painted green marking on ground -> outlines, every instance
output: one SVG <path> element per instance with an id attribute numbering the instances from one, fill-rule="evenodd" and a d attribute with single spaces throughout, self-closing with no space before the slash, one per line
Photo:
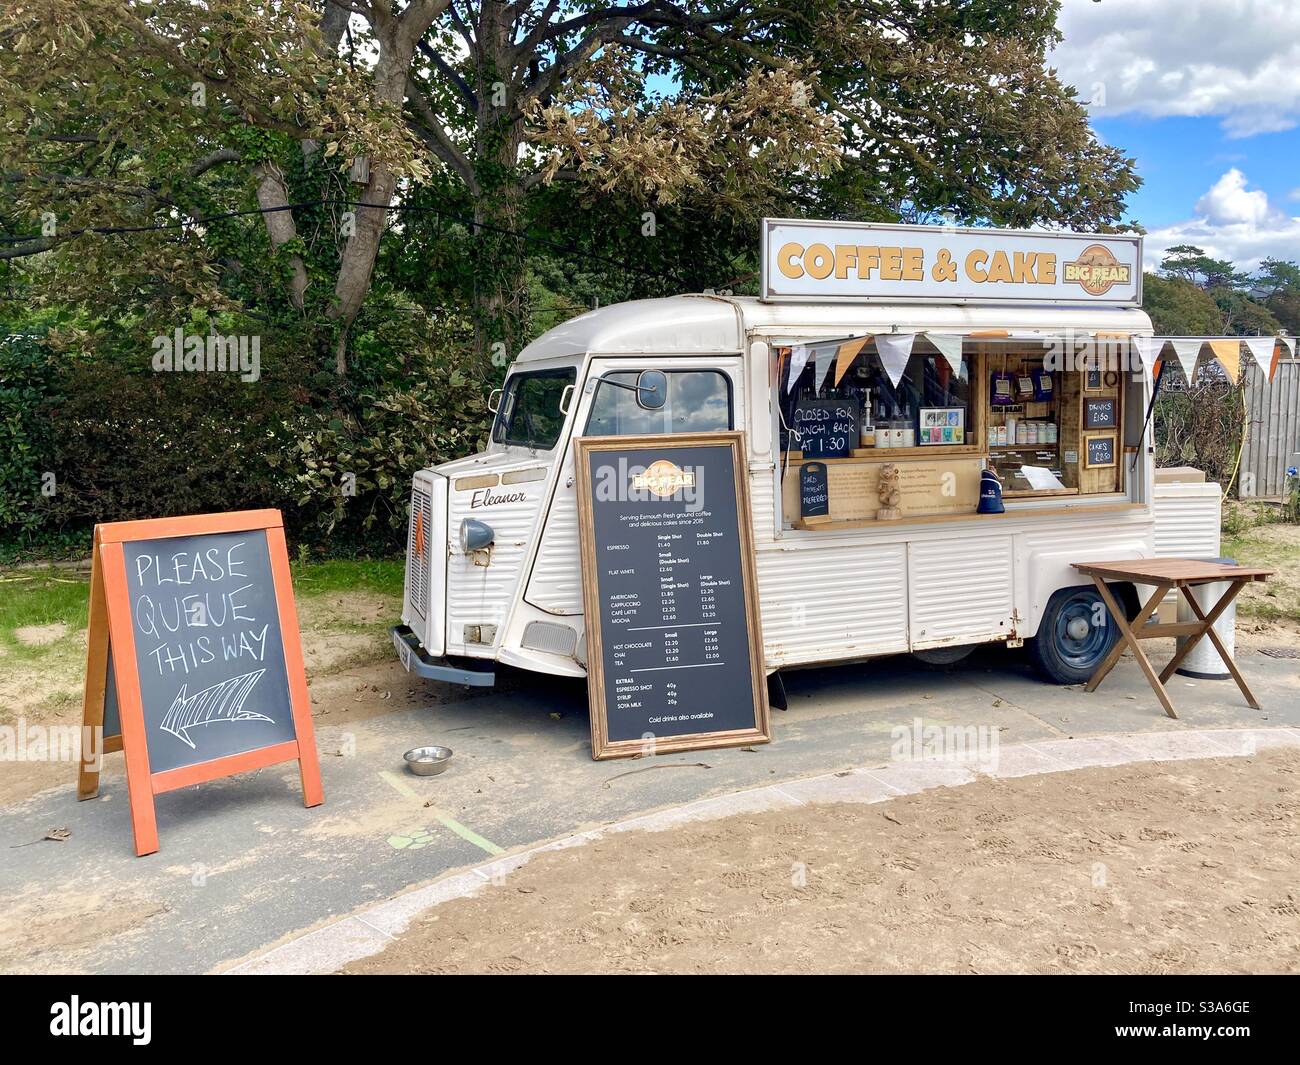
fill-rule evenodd
<path id="1" fill-rule="evenodd" d="M 489 854 L 496 855 L 504 853 L 504 849 L 479 835 L 449 815 L 435 807 L 428 807 L 429 811 L 438 822 L 462 838 Z M 421 796 L 397 775 L 389 771 L 380 771 L 380 776 L 399 793 L 409 798 L 420 800 Z M 412 848 L 411 833 L 403 837 L 389 837 L 389 844 L 402 849 Z M 401 839 L 409 840 L 405 843 L 393 842 Z M 418 846 L 426 845 L 421 842 Z"/>

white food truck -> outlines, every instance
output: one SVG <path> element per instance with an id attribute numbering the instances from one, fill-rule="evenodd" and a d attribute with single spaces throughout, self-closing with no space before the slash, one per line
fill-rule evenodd
<path id="1" fill-rule="evenodd" d="M 548 331 L 519 354 L 494 402 L 495 418 L 487 451 L 417 472 L 414 476 L 403 616 L 393 639 L 407 669 L 426 677 L 467 684 L 492 684 L 497 663 L 553 675 L 585 676 L 586 655 L 573 448 L 576 437 L 742 429 L 746 438 L 750 505 L 767 671 L 906 653 L 951 662 L 981 643 L 1025 644 L 1038 669 L 1057 683 L 1079 682 L 1089 676 L 1118 635 L 1091 585 L 1070 566 L 1076 561 L 1146 557 L 1155 554 L 1153 450 L 1148 415 L 1152 370 L 1138 355 L 1152 325 L 1142 309 L 1140 237 L 774 220 L 763 223 L 761 296 L 689 295 L 602 307 Z M 827 504 L 809 517 L 800 490 L 800 470 L 813 461 L 824 464 Z M 1178 517 L 1189 535 L 1217 539 L 1218 498 Z M 986 468 L 1001 480 L 1003 512 L 981 513 L 980 482 Z M 1118 589 L 1133 612 L 1135 589 Z"/>

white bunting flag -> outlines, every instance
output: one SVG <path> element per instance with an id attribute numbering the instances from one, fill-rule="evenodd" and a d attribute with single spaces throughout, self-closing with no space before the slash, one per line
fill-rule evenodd
<path id="1" fill-rule="evenodd" d="M 1164 346 L 1165 339 L 1160 337 L 1146 337 L 1134 336 L 1132 341 L 1144 368 L 1148 376 L 1154 376 L 1154 366 Z"/>
<path id="2" fill-rule="evenodd" d="M 881 361 L 895 389 L 905 372 L 915 339 L 916 333 L 890 333 L 875 335 L 875 341 Z"/>
<path id="3" fill-rule="evenodd" d="M 839 345 L 823 345 L 815 348 L 814 393 L 819 395 L 823 383 L 834 361 Z"/>
<path id="4" fill-rule="evenodd" d="M 955 376 L 961 375 L 962 357 L 963 336 L 955 334 L 948 334 L 926 333 L 925 338 L 936 347 L 948 362 Z"/>
<path id="5" fill-rule="evenodd" d="M 1193 382 L 1193 377 L 1198 357 L 1203 341 L 1196 339 L 1174 339 L 1170 339 L 1177 360 L 1182 369 L 1186 383 L 1190 386 Z"/>
<path id="6" fill-rule="evenodd" d="M 786 389 L 787 393 L 792 389 L 805 368 L 809 355 L 809 347 L 804 344 L 797 344 L 792 348 Z"/>
<path id="7" fill-rule="evenodd" d="M 1243 338 L 1243 342 L 1248 352 L 1260 369 L 1267 380 L 1271 383 L 1275 342 L 1274 337 L 1255 337 Z"/>

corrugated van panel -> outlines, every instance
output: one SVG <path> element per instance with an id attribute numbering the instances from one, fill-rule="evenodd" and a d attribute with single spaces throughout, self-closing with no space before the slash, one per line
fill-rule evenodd
<path id="1" fill-rule="evenodd" d="M 909 583 L 910 637 L 914 649 L 953 643 L 968 643 L 1007 635 L 1013 630 L 1014 592 L 1013 540 L 1010 535 L 965 537 L 961 539 L 913 542 L 907 548 Z"/>
<path id="2" fill-rule="evenodd" d="M 875 546 L 858 545 L 787 551 L 767 547 L 756 552 L 766 658 L 769 665 L 798 664 L 907 651 L 905 572 L 907 559 L 902 544 Z"/>

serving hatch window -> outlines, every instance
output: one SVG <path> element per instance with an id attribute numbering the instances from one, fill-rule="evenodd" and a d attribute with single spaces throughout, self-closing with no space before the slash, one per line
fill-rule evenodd
<path id="1" fill-rule="evenodd" d="M 611 372 L 602 377 L 592 404 L 586 432 L 589 436 L 642 435 L 729 430 L 732 426 L 730 385 L 726 376 L 718 370 L 666 370 L 668 386 L 666 403 L 659 409 L 646 409 L 638 403 L 635 389 L 640 370 Z"/>
<path id="2" fill-rule="evenodd" d="M 561 401 L 566 387 L 576 382 L 576 368 L 569 367 L 513 374 L 507 381 L 492 433 L 493 442 L 547 450 L 555 446 L 564 423 L 565 415 L 561 408 Z"/>
<path id="3" fill-rule="evenodd" d="M 958 367 L 926 342 L 919 338 L 896 381 L 871 341 L 865 341 L 847 365 L 842 365 L 837 356 L 843 345 L 855 343 L 850 339 L 829 341 L 819 368 L 817 355 L 821 345 L 812 350 L 792 386 L 787 378 L 795 349 L 782 349 L 781 404 L 783 449 L 800 450 L 799 440 L 792 439 L 794 428 L 799 424 L 801 405 L 828 400 L 850 400 L 859 412 L 859 438 L 849 443 L 852 449 L 874 448 L 883 451 L 902 448 L 949 447 L 977 447 L 970 358 L 964 354 Z M 825 375 L 818 383 L 819 370 Z"/>

